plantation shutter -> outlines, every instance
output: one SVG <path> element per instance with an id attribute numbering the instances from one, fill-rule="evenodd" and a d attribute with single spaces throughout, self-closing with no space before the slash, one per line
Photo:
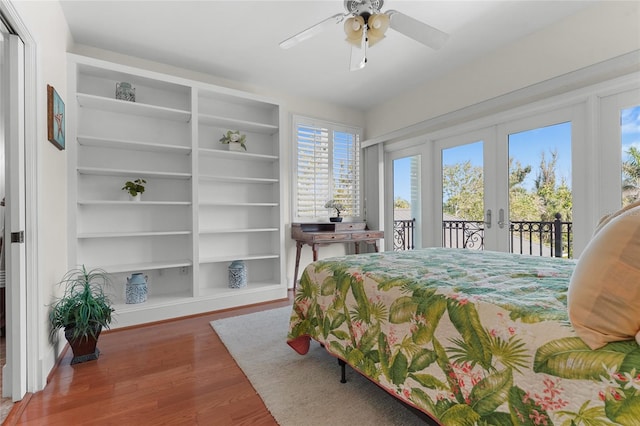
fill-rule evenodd
<path id="1" fill-rule="evenodd" d="M 344 206 L 344 216 L 358 216 L 360 211 L 360 154 L 359 139 L 357 134 L 337 131 L 334 131 L 333 143 L 333 198 Z"/>
<path id="2" fill-rule="evenodd" d="M 296 155 L 295 195 L 294 193 L 295 216 L 297 220 L 326 218 L 335 213 L 324 207 L 327 200 L 334 199 L 344 206 L 342 216 L 358 217 L 360 213 L 360 141 L 359 130 L 295 116 L 294 123 L 297 150 Z"/>
<path id="3" fill-rule="evenodd" d="M 325 200 L 329 199 L 329 130 L 318 126 L 299 124 L 297 130 L 297 216 L 303 218 L 312 218 L 321 216 L 327 212 L 324 206 Z"/>

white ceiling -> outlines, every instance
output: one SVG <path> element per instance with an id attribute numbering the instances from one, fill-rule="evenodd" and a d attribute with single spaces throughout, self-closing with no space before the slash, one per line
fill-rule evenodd
<path id="1" fill-rule="evenodd" d="M 426 1 L 386 0 L 381 10 L 395 9 L 448 33 L 450 38 L 441 50 L 435 51 L 391 29 L 384 40 L 368 50 L 368 65 L 360 71 L 349 71 L 351 48 L 344 40 L 342 23 L 290 49 L 284 50 L 278 46 L 279 42 L 334 14 L 345 12 L 343 1 L 325 0 L 267 1 L 218 1 L 72 1 L 62 0 L 61 4 L 75 43 L 92 46 L 275 90 L 363 110 L 480 57 L 554 23 L 590 5 L 595 1 Z"/>

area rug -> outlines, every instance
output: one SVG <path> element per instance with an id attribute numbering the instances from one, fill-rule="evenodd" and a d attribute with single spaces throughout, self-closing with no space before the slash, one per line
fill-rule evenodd
<path id="1" fill-rule="evenodd" d="M 213 321 L 211 325 L 254 387 L 277 422 L 282 426 L 345 425 L 425 425 L 425 419 L 417 415 L 386 392 L 347 366 L 347 384 L 340 383 L 340 368 L 336 360 L 314 341 L 307 355 L 301 356 L 285 344 L 291 307 L 286 307 Z"/>

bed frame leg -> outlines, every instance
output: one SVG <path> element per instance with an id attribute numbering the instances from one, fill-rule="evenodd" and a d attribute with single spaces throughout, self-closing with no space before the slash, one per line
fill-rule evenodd
<path id="1" fill-rule="evenodd" d="M 341 369 L 341 378 L 340 382 L 342 383 L 346 383 L 346 362 L 341 359 L 338 359 L 338 364 L 340 365 Z"/>

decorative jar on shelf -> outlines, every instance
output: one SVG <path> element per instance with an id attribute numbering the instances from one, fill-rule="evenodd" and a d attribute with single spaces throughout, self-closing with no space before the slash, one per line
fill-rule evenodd
<path id="1" fill-rule="evenodd" d="M 126 82 L 120 82 L 116 84 L 116 99 L 121 100 L 135 102 L 135 90 L 130 83 Z"/>
<path id="2" fill-rule="evenodd" d="M 229 288 L 242 288 L 247 286 L 247 272 L 245 263 L 241 260 L 235 260 L 228 266 L 229 284 Z"/>
<path id="3" fill-rule="evenodd" d="M 127 304 L 134 304 L 146 302 L 148 293 L 147 284 L 148 277 L 142 273 L 133 273 L 127 280 L 125 291 L 125 300 Z"/>
<path id="4" fill-rule="evenodd" d="M 236 151 L 238 152 L 245 151 L 245 149 L 240 142 L 230 142 L 228 145 L 228 150 L 231 151 Z"/>

